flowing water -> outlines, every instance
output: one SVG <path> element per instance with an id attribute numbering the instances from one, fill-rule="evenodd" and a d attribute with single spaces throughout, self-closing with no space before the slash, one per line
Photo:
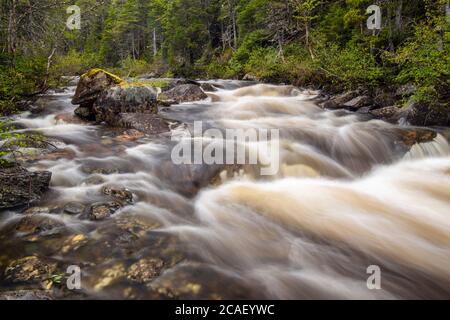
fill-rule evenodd
<path id="1" fill-rule="evenodd" d="M 201 119 L 206 127 L 224 129 L 280 129 L 281 169 L 277 176 L 265 177 L 258 175 L 255 166 L 238 166 L 174 165 L 170 157 L 174 143 L 170 133 L 132 141 L 122 138 L 123 131 L 69 120 L 74 108 L 70 103 L 74 88 L 66 92 L 45 96 L 47 107 L 45 113 L 37 115 L 26 113 L 15 119 L 21 131 L 39 131 L 54 140 L 60 151 L 28 162 L 31 170 L 50 170 L 53 174 L 51 189 L 37 205 L 38 217 L 51 225 L 30 234 L 17 227 L 24 215 L 21 211 L 5 211 L 0 215 L 0 272 L 15 259 L 34 255 L 57 264 L 63 272 L 70 265 L 79 265 L 82 270 L 82 290 L 75 293 L 62 290 L 65 298 L 107 298 L 170 299 L 174 298 L 227 299 L 259 298 L 292 299 L 369 299 L 450 298 L 450 159 L 449 130 L 434 127 L 431 139 L 420 139 L 426 132 L 405 126 L 401 127 L 345 111 L 324 111 L 314 103 L 315 93 L 284 86 L 257 85 L 245 86 L 240 82 L 221 81 L 212 83 L 224 87 L 202 102 L 173 106 L 160 111 L 162 115 L 173 122 L 173 135 L 182 136 L 192 129 L 193 122 Z M 91 221 L 62 212 L 67 203 L 74 202 L 85 205 L 107 200 L 100 190 L 106 186 L 126 188 L 134 194 L 134 202 L 104 221 Z M 367 285 L 368 266 L 378 266 L 381 271 L 381 290 L 370 290 Z M 2 275 L 0 281 L 1 290 L 29 289 L 32 285 L 11 283 Z M 150 274 L 144 281 L 134 281 L 143 275 Z"/>

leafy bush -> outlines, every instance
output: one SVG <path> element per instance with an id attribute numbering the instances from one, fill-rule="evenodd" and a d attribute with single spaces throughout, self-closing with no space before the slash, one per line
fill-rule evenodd
<path id="1" fill-rule="evenodd" d="M 66 55 L 57 57 L 56 60 L 51 69 L 51 73 L 53 78 L 57 78 L 64 75 L 81 75 L 88 70 L 98 66 L 98 60 L 95 54 L 91 53 L 81 53 L 74 50 L 70 50 Z"/>
<path id="2" fill-rule="evenodd" d="M 421 25 L 416 28 L 415 38 L 409 41 L 406 45 L 399 49 L 396 55 L 392 59 L 399 67 L 400 71 L 395 79 L 397 83 L 404 83 L 413 82 L 418 85 L 426 87 L 443 86 L 448 86 L 450 83 L 450 59 L 449 44 L 442 40 L 438 32 L 427 26 Z"/>
<path id="3" fill-rule="evenodd" d="M 152 66 L 146 61 L 144 60 L 134 59 L 131 57 L 129 57 L 124 60 L 121 61 L 121 67 L 117 71 L 121 76 L 130 77 L 134 77 L 147 73 L 152 70 Z"/>
<path id="4" fill-rule="evenodd" d="M 367 47 L 360 44 L 355 44 L 350 42 L 346 47 L 342 49 L 335 44 L 327 44 L 318 47 L 318 60 L 316 60 L 316 66 L 325 73 L 328 78 L 336 85 L 346 88 L 354 88 L 363 85 L 374 86 L 378 84 L 384 75 L 383 69 L 377 65 L 375 59 L 370 53 Z"/>

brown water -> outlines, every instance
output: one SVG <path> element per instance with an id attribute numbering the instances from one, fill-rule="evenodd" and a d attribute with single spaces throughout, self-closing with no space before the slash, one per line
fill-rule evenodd
<path id="1" fill-rule="evenodd" d="M 57 222 L 57 227 L 30 235 L 18 232 L 16 225 L 24 215 L 17 211 L 2 212 L 0 218 L 0 272 L 14 259 L 34 255 L 57 263 L 60 271 L 71 265 L 79 265 L 83 272 L 81 292 L 73 293 L 62 290 L 65 298 L 169 299 L 174 298 L 229 299 L 258 298 L 293 299 L 365 299 L 450 298 L 450 151 L 448 130 L 434 128 L 435 140 L 423 143 L 411 143 L 409 137 L 417 135 L 414 128 L 396 126 L 344 111 L 323 111 L 312 100 L 316 93 L 280 86 L 259 85 L 243 87 L 243 83 L 222 81 L 223 90 L 211 94 L 208 101 L 176 106 L 160 111 L 166 118 L 174 120 L 173 133 L 181 137 L 191 128 L 194 121 L 203 120 L 205 126 L 224 129 L 239 128 L 280 129 L 281 171 L 276 177 L 259 177 L 257 168 L 249 166 L 176 166 L 169 160 L 173 144 L 170 134 L 128 142 L 116 139 L 122 132 L 104 127 L 69 123 L 55 119 L 56 115 L 74 112 L 70 102 L 73 91 L 44 97 L 48 102 L 47 113 L 37 116 L 23 114 L 16 121 L 26 130 L 36 130 L 58 140 L 58 146 L 71 155 L 61 159 L 46 158 L 30 163 L 31 168 L 50 170 L 53 174 L 51 189 L 37 206 L 49 208 L 41 216 Z M 110 185 L 128 188 L 134 195 L 134 202 L 105 221 L 94 222 L 61 213 L 65 203 L 76 202 L 87 205 L 106 200 L 99 190 Z M 163 267 L 145 282 L 138 283 L 129 276 L 134 264 L 144 258 L 161 259 Z M 366 269 L 372 265 L 380 266 L 382 273 L 382 290 L 368 290 Z M 13 284 L 0 276 L 0 290 L 34 289 L 37 285 Z M 178 127 L 176 120 L 187 124 Z M 144 265 L 142 272 L 151 268 Z"/>

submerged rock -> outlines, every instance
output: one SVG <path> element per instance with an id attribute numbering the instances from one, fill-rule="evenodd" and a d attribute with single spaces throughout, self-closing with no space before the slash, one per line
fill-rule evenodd
<path id="1" fill-rule="evenodd" d="M 164 267 L 164 263 L 161 259 L 153 258 L 147 259 L 142 259 L 131 266 L 128 270 L 127 277 L 129 280 L 143 284 L 148 283 L 160 275 Z"/>
<path id="2" fill-rule="evenodd" d="M 113 201 L 105 203 L 96 203 L 91 206 L 89 215 L 89 219 L 93 221 L 98 221 L 103 220 L 110 217 L 120 209 L 122 208 L 122 206 L 119 202 Z"/>
<path id="3" fill-rule="evenodd" d="M 0 169 L 0 209 L 11 208 L 28 204 L 39 199 L 43 194 L 44 192 L 48 190 L 52 174 L 51 172 L 43 171 L 32 172 L 20 167 L 14 167 L 12 168 Z"/>
<path id="4" fill-rule="evenodd" d="M 47 216 L 31 215 L 32 216 L 27 216 L 21 219 L 17 224 L 15 228 L 16 231 L 25 236 L 38 234 L 43 233 L 50 232 L 57 228 L 63 227 L 64 225 L 63 223 L 51 218 Z"/>
<path id="5" fill-rule="evenodd" d="M 160 95 L 161 100 L 172 100 L 178 103 L 189 102 L 197 101 L 206 99 L 208 97 L 198 85 L 192 84 L 181 84 L 183 85 L 178 85 L 174 88 Z"/>
<path id="6" fill-rule="evenodd" d="M 134 129 L 131 129 L 126 131 L 121 135 L 117 136 L 116 139 L 117 140 L 121 142 L 126 142 L 135 141 L 140 139 L 144 137 L 145 135 L 144 133 L 138 130 Z"/>
<path id="7" fill-rule="evenodd" d="M 133 201 L 133 194 L 128 190 L 124 188 L 119 188 L 109 187 L 107 186 L 102 189 L 102 193 L 106 195 L 110 196 L 116 200 L 121 201 L 121 202 L 131 204 Z"/>
<path id="8" fill-rule="evenodd" d="M 41 282 L 47 280 L 56 270 L 56 263 L 48 263 L 35 256 L 30 256 L 23 258 L 19 259 L 12 262 L 8 265 L 5 271 L 5 279 L 13 283 L 30 283 Z"/>
<path id="9" fill-rule="evenodd" d="M 18 290 L 20 291 L 1 292 L 0 295 L 0 300 L 9 300 L 13 301 L 16 300 L 29 300 L 33 301 L 44 300 L 54 300 L 54 298 L 51 292 L 50 291 L 36 290 Z"/>
<path id="10" fill-rule="evenodd" d="M 64 207 L 64 212 L 71 215 L 77 215 L 83 213 L 85 209 L 85 207 L 83 204 L 75 202 L 73 202 L 66 204 Z"/>

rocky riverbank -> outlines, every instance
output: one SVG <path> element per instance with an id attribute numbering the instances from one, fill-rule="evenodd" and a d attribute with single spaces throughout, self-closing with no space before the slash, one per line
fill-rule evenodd
<path id="1" fill-rule="evenodd" d="M 332 110 L 337 110 L 342 109 L 361 114 L 365 114 L 371 117 L 389 122 L 395 124 L 407 124 L 415 126 L 450 126 L 450 107 L 448 103 L 428 102 L 421 102 L 415 101 L 412 97 L 416 90 L 415 85 L 406 85 L 401 87 L 388 89 L 384 88 L 380 88 L 373 90 L 365 89 L 361 89 L 349 91 L 338 94 L 332 94 L 322 93 L 318 99 L 319 106 L 325 109 Z"/>

